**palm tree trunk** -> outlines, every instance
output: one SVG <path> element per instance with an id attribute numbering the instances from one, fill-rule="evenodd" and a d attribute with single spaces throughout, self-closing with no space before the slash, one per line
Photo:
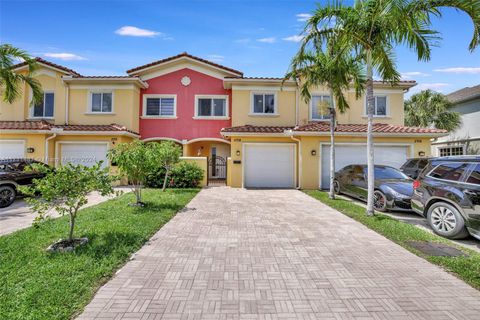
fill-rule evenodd
<path id="1" fill-rule="evenodd" d="M 373 197 L 374 191 L 374 155 L 373 132 L 374 99 L 373 92 L 373 73 L 372 58 L 371 51 L 367 51 L 367 79 L 366 88 L 367 110 L 367 168 L 368 172 L 367 177 L 367 188 L 368 192 L 367 201 L 367 210 L 366 212 L 367 216 L 374 216 L 374 211 L 373 203 L 374 201 Z"/>
<path id="2" fill-rule="evenodd" d="M 330 153 L 330 185 L 329 198 L 331 199 L 335 199 L 334 183 L 335 167 L 335 137 L 334 139 L 335 123 L 336 119 L 335 114 L 335 101 L 333 93 L 333 90 L 330 90 L 331 103 L 330 110 L 330 146 L 331 144 Z"/>

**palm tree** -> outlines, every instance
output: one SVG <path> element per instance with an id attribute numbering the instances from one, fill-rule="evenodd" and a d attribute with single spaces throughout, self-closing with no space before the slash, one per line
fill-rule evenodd
<path id="1" fill-rule="evenodd" d="M 34 104 L 41 102 L 43 99 L 43 92 L 40 84 L 37 80 L 33 78 L 32 74 L 36 69 L 36 60 L 29 55 L 23 50 L 16 48 L 9 44 L 2 44 L 0 47 L 0 90 L 2 90 L 2 98 L 4 102 L 12 103 L 22 95 L 21 85 L 25 83 L 32 89 L 32 99 L 31 103 Z M 24 61 L 28 68 L 27 73 L 18 73 L 13 70 L 13 66 L 19 61 Z"/>
<path id="2" fill-rule="evenodd" d="M 317 48 L 334 37 L 338 41 L 344 45 L 350 46 L 351 52 L 365 63 L 367 76 L 366 84 L 367 116 L 368 195 L 367 208 L 367 215 L 373 215 L 374 193 L 374 169 L 373 121 L 374 111 L 373 80 L 374 73 L 378 74 L 382 80 L 394 84 L 400 80 L 400 75 L 395 64 L 395 54 L 394 50 L 397 45 L 405 45 L 415 51 L 420 62 L 430 60 L 431 48 L 439 38 L 438 32 L 431 29 L 431 16 L 441 16 L 440 7 L 450 7 L 465 12 L 472 20 L 474 24 L 474 34 L 469 49 L 473 50 L 480 42 L 480 1 L 475 0 L 359 0 L 352 6 L 345 6 L 340 2 L 336 2 L 317 9 L 307 23 L 302 47 L 312 44 Z"/>
<path id="3" fill-rule="evenodd" d="M 336 108 L 343 114 L 349 106 L 346 98 L 344 94 L 353 84 L 357 98 L 362 94 L 364 82 L 364 74 L 363 69 L 357 60 L 348 55 L 346 51 L 331 47 L 325 52 L 321 51 L 307 50 L 304 48 L 297 53 L 292 60 L 290 70 L 284 78 L 292 78 L 299 83 L 301 95 L 304 100 L 308 104 L 311 99 L 311 95 L 310 91 L 313 87 L 324 86 L 328 88 L 330 95 L 329 111 L 330 115 L 330 187 L 329 198 L 335 199 L 334 185 L 335 163 L 335 145 L 334 133 L 336 125 Z"/>
<path id="4" fill-rule="evenodd" d="M 405 101 L 404 107 L 405 109 L 405 124 L 409 126 L 430 127 L 432 126 L 439 129 L 444 129 L 448 131 L 452 131 L 458 128 L 461 124 L 461 118 L 460 113 L 456 112 L 450 110 L 451 104 L 448 100 L 445 95 L 431 90 L 425 90 L 411 96 L 409 100 Z"/>

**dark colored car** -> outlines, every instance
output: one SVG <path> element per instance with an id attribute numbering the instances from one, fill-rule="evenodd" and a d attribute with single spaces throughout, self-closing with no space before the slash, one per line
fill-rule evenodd
<path id="1" fill-rule="evenodd" d="M 7 159 L 5 160 L 0 160 L 0 208 L 4 208 L 9 206 L 14 202 L 16 197 L 18 194 L 17 186 L 22 185 L 28 185 L 32 184 L 33 179 L 42 178 L 45 174 L 35 171 L 29 170 L 25 171 L 26 168 L 35 163 L 46 166 L 45 164 L 31 159 Z"/>
<path id="2" fill-rule="evenodd" d="M 425 168 L 428 163 L 428 158 L 411 158 L 406 161 L 400 168 L 400 170 L 408 176 L 413 179 L 416 179 L 421 171 Z"/>
<path id="3" fill-rule="evenodd" d="M 375 170 L 374 174 L 375 178 L 374 205 L 375 210 L 381 211 L 394 210 L 411 210 L 410 201 L 413 191 L 413 180 L 397 169 L 389 166 L 379 165 L 375 165 Z M 350 165 L 345 167 L 336 173 L 334 183 L 335 192 L 345 194 L 359 199 L 363 201 L 367 201 L 367 165 Z"/>
<path id="4" fill-rule="evenodd" d="M 480 240 L 480 156 L 466 156 L 447 157 L 430 159 L 428 165 L 420 174 L 418 178 L 414 183 L 414 194 L 412 198 L 412 209 L 417 213 L 425 217 L 435 233 L 450 239 L 466 238 L 469 234 Z"/>

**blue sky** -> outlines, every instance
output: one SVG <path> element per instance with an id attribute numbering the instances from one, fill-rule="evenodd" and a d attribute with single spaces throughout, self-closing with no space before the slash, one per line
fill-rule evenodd
<path id="1" fill-rule="evenodd" d="M 315 9 L 317 1 L 272 0 L 254 1 L 215 1 L 211 0 L 193 1 L 180 0 L 174 1 L 28 1 L 19 0 L 10 1 L 0 0 L 0 43 L 9 43 L 26 50 L 32 54 L 69 67 L 85 75 L 120 75 L 130 68 L 186 51 L 190 53 L 242 71 L 248 76 L 283 76 L 291 58 L 299 47 L 298 36 L 304 24 L 305 17 Z M 431 61 L 427 63 L 417 61 L 415 56 L 405 48 L 398 48 L 397 53 L 398 68 L 406 78 L 416 80 L 419 84 L 413 91 L 430 88 L 447 93 L 463 87 L 480 84 L 480 47 L 473 54 L 467 50 L 472 33 L 472 24 L 465 14 L 446 9 L 441 20 L 434 19 L 434 26 L 443 36 L 440 47 L 434 49 Z"/>

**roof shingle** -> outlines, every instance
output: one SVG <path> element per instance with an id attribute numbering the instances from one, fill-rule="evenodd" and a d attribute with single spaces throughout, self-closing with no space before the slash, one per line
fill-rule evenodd
<path id="1" fill-rule="evenodd" d="M 472 99 L 476 97 L 480 97 L 480 85 L 475 85 L 477 86 L 470 87 L 466 87 L 451 93 L 446 96 L 448 100 L 452 103 L 456 103 L 467 100 Z"/>
<path id="2" fill-rule="evenodd" d="M 160 64 L 174 60 L 180 58 L 185 57 L 196 60 L 200 62 L 208 64 L 215 67 L 220 68 L 225 70 L 239 75 L 243 75 L 244 74 L 240 71 L 209 61 L 189 54 L 187 52 L 183 52 L 183 53 L 152 62 L 144 65 L 140 66 L 127 70 L 127 73 L 133 73 L 140 70 Z"/>
<path id="3" fill-rule="evenodd" d="M 37 58 L 33 58 L 39 63 L 44 64 L 60 70 L 64 71 L 69 74 L 76 76 L 81 76 L 80 74 L 72 69 L 70 69 L 61 65 L 59 65 L 41 58 L 39 57 L 35 57 Z M 26 62 L 22 62 L 13 66 L 12 69 L 16 69 L 27 65 L 27 63 Z"/>

